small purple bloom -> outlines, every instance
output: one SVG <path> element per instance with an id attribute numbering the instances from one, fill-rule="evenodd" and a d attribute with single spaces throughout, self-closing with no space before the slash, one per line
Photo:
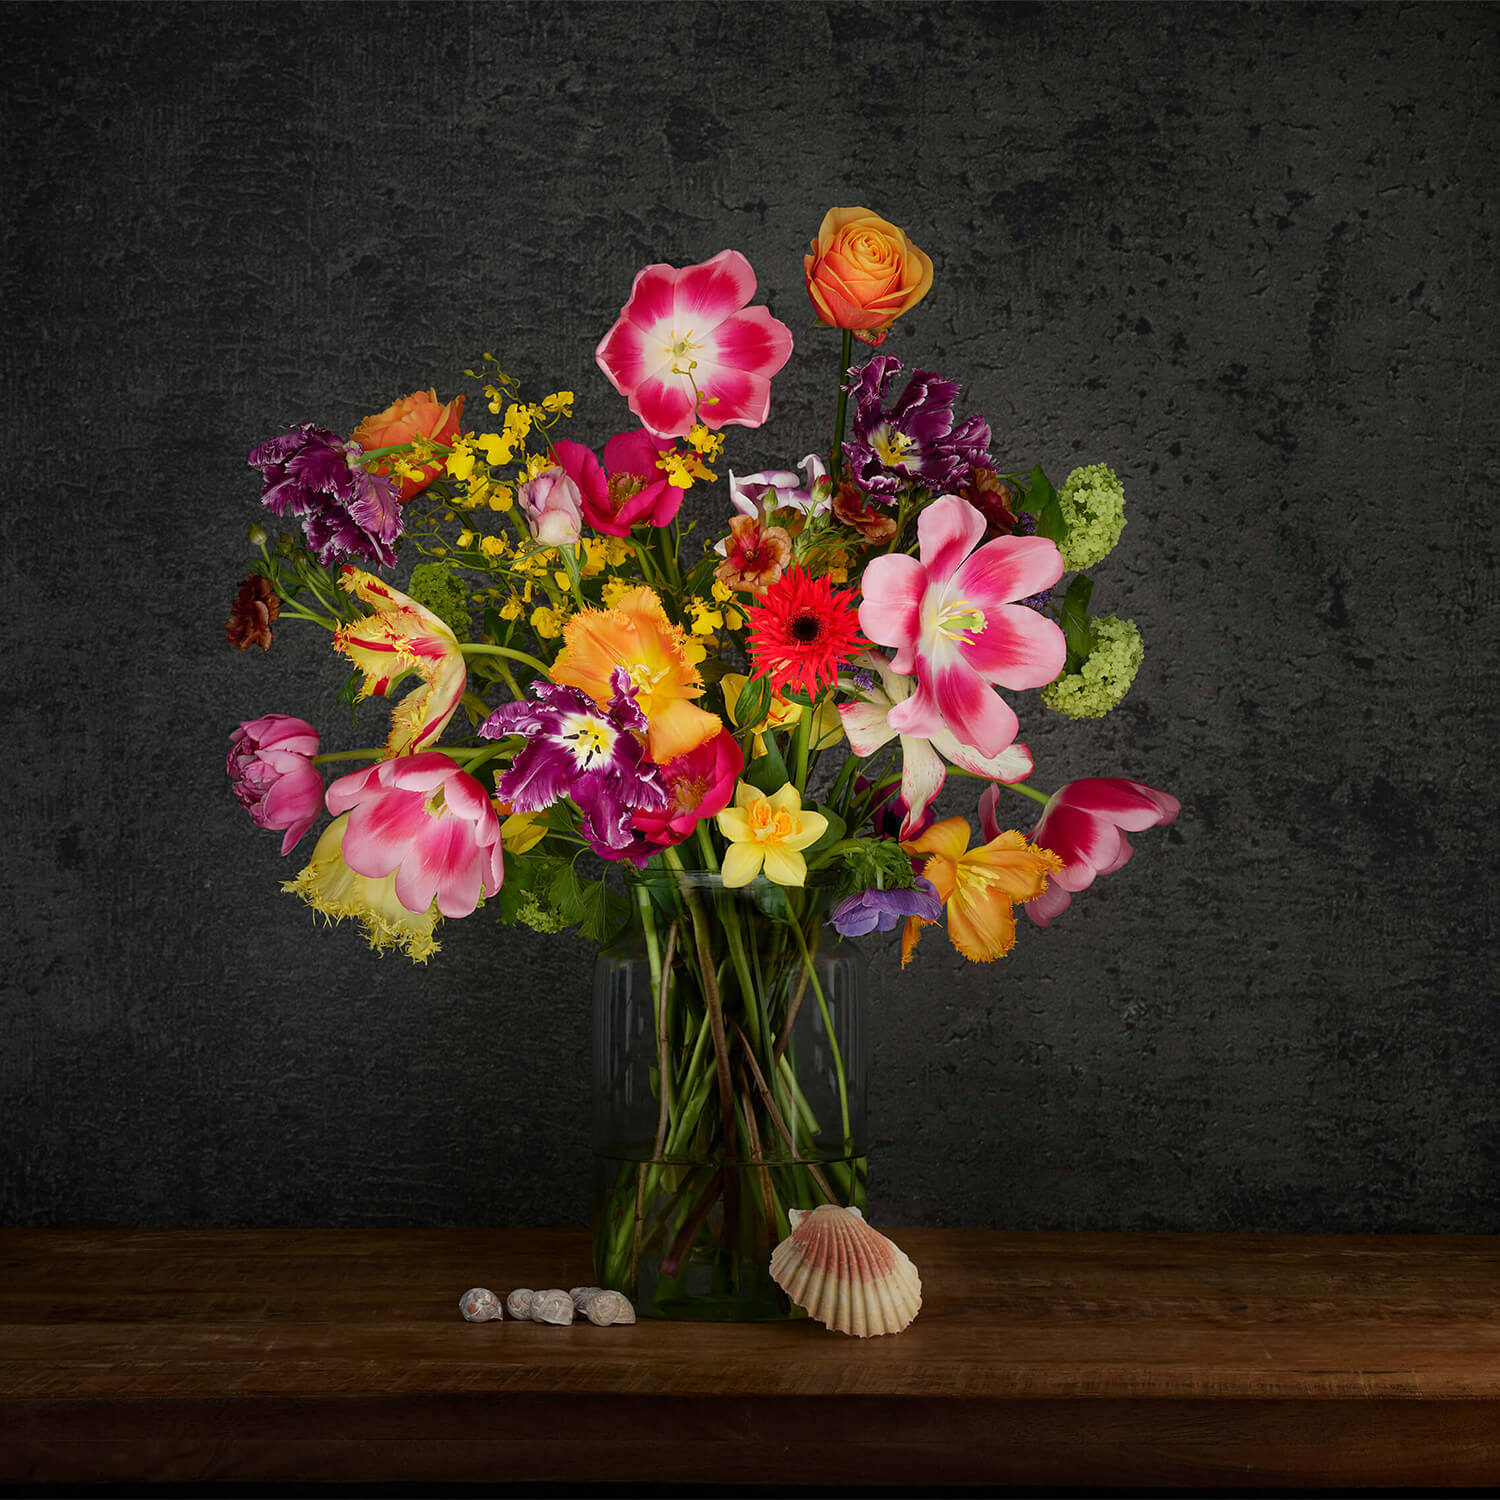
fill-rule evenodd
<path id="1" fill-rule="evenodd" d="M 953 408 L 960 386 L 929 371 L 916 370 L 896 404 L 887 411 L 883 406 L 887 386 L 904 366 L 893 356 L 876 355 L 855 372 L 848 389 L 855 399 L 853 435 L 842 447 L 852 482 L 874 500 L 889 500 L 917 481 L 937 495 L 956 491 L 975 466 L 991 467 L 988 451 L 991 435 L 987 422 L 976 413 L 954 427 Z"/>
<path id="2" fill-rule="evenodd" d="M 919 876 L 913 889 L 868 889 L 847 898 L 836 907 L 829 917 L 829 923 L 844 937 L 860 937 L 875 931 L 892 931 L 909 917 L 914 916 L 924 921 L 935 922 L 942 916 L 942 901 L 933 883 Z"/>
<path id="3" fill-rule="evenodd" d="M 403 531 L 397 483 L 364 470 L 360 445 L 307 422 L 254 448 L 246 461 L 263 474 L 262 502 L 273 514 L 300 517 L 309 549 L 323 567 L 353 556 L 386 568 L 396 563 L 394 544 Z"/>
<path id="4" fill-rule="evenodd" d="M 611 674 L 612 699 L 604 710 L 580 689 L 539 680 L 530 685 L 533 701 L 515 701 L 495 710 L 478 730 L 481 736 L 494 739 L 510 734 L 523 734 L 527 741 L 496 785 L 497 795 L 519 813 L 540 812 L 563 798 L 571 798 L 583 814 L 583 833 L 601 852 L 633 850 L 639 837 L 630 820 L 636 810 L 662 811 L 670 801 L 658 768 L 649 762 L 642 766 L 647 720 L 637 704 L 629 676 L 621 667 Z"/>

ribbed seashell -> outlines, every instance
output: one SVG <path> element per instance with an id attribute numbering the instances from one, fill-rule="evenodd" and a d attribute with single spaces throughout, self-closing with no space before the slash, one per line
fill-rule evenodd
<path id="1" fill-rule="evenodd" d="M 868 1225 L 859 1209 L 824 1205 L 812 1210 L 789 1210 L 792 1233 L 775 1248 L 770 1263 L 770 1275 L 795 1303 L 830 1328 L 860 1337 L 899 1332 L 913 1320 L 921 1306 L 921 1282 L 915 1267 L 899 1247 Z"/>
<path id="2" fill-rule="evenodd" d="M 530 1319 L 532 1302 L 537 1293 L 530 1289 L 522 1288 L 511 1291 L 506 1297 L 505 1302 L 506 1311 L 513 1320 L 524 1321 Z"/>
<path id="3" fill-rule="evenodd" d="M 471 1322 L 498 1320 L 502 1318 L 501 1304 L 493 1292 L 486 1288 L 478 1287 L 467 1290 L 459 1300 L 459 1308 L 464 1319 Z"/>
<path id="4" fill-rule="evenodd" d="M 531 1307 L 530 1316 L 533 1321 L 559 1325 L 571 1324 L 575 1317 L 575 1305 L 569 1293 L 561 1289 L 547 1289 L 534 1292 Z"/>
<path id="5" fill-rule="evenodd" d="M 597 1326 L 634 1324 L 636 1320 L 635 1310 L 628 1298 L 616 1291 L 604 1289 L 595 1289 L 592 1294 L 582 1299 L 579 1309 L 588 1320 Z"/>

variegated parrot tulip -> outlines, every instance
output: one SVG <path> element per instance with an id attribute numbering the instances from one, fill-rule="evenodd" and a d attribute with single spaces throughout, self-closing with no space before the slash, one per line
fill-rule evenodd
<path id="1" fill-rule="evenodd" d="M 385 753 L 392 756 L 410 755 L 434 746 L 460 703 L 468 680 L 464 660 L 453 631 L 436 615 L 411 598 L 365 571 L 349 567 L 344 570 L 340 585 L 376 611 L 357 623 L 342 625 L 333 635 L 333 645 L 365 676 L 358 697 L 388 696 L 398 681 L 413 671 L 422 679 L 421 685 L 406 695 L 395 708 Z"/>
<path id="2" fill-rule="evenodd" d="M 927 507 L 918 518 L 919 558 L 900 553 L 878 556 L 866 567 L 859 624 L 871 641 L 895 648 L 892 670 L 916 676 L 917 690 L 890 710 L 887 723 L 900 734 L 930 737 L 946 725 L 960 741 L 986 757 L 997 756 L 1014 742 L 1019 725 L 1015 713 L 990 685 L 1019 689 L 1045 686 L 1056 678 L 1066 660 L 1065 638 L 1057 624 L 1018 601 L 1052 587 L 1063 573 L 1062 558 L 1055 544 L 1046 538 L 1005 536 L 980 546 L 987 529 L 983 514 L 957 496 L 948 494 Z"/>
<path id="3" fill-rule="evenodd" d="M 1083 778 L 1069 783 L 1050 797 L 1030 838 L 1033 844 L 1057 853 L 1064 865 L 1052 878 L 1045 893 L 1027 904 L 1027 912 L 1038 925 L 1046 926 L 1070 906 L 1072 894 L 1087 888 L 1097 876 L 1113 873 L 1129 860 L 1134 850 L 1125 835 L 1175 820 L 1181 803 L 1173 796 L 1126 778 Z M 992 838 L 998 833 L 997 808 L 999 788 L 991 787 L 980 797 L 979 812 L 986 836 Z"/>

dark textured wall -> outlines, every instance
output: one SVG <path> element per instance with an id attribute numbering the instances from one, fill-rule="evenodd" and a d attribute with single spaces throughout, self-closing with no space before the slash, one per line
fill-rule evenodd
<path id="1" fill-rule="evenodd" d="M 1022 708 L 1043 786 L 1080 774 L 1131 774 L 1184 799 L 1176 827 L 1140 836 L 1136 860 L 995 966 L 968 966 L 933 935 L 904 979 L 886 951 L 873 965 L 876 1222 L 1020 1227 L 1341 1230 L 1500 1230 L 1495 915 L 1496 154 L 1500 11 L 1475 7 L 503 5 L 13 6 L 6 9 L 4 576 L 6 932 L 0 1010 L 0 1221 L 60 1225 L 578 1224 L 586 1216 L 588 947 L 473 921 L 449 924 L 430 968 L 371 957 L 351 929 L 324 932 L 276 883 L 299 867 L 233 805 L 221 769 L 228 729 L 269 709 L 321 722 L 327 747 L 367 742 L 333 703 L 342 674 L 319 639 L 286 626 L 270 656 L 230 652 L 221 632 L 259 494 L 245 451 L 293 420 L 340 428 L 418 385 L 453 391 L 480 351 L 494 350 L 534 393 L 566 383 L 580 394 L 575 436 L 602 440 L 626 415 L 590 359 L 641 264 L 742 249 L 800 342 L 761 431 L 731 430 L 730 461 L 740 472 L 827 445 L 835 343 L 810 329 L 799 255 L 829 204 L 865 203 L 903 224 L 937 262 L 935 288 L 888 348 L 960 378 L 1007 459 L 1051 469 L 1107 458 L 1127 480 L 1130 523 L 1098 575 L 1097 606 L 1141 624 L 1149 657 L 1126 706 L 1105 721 L 1074 726 Z"/>

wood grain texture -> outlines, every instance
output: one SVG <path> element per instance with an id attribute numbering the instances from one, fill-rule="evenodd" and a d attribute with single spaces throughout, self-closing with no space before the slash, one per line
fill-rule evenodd
<path id="1" fill-rule="evenodd" d="M 924 1311 L 903 1335 L 858 1342 L 812 1324 L 573 1326 L 461 1322 L 455 1300 L 468 1286 L 571 1285 L 587 1280 L 587 1238 L 580 1231 L 9 1232 L 0 1238 L 0 1481 L 453 1480 L 811 1484 L 1123 1484 L 1478 1485 L 1500 1481 L 1500 1241 L 1484 1237 L 1102 1236 L 915 1230 L 896 1233 L 924 1276 Z"/>

